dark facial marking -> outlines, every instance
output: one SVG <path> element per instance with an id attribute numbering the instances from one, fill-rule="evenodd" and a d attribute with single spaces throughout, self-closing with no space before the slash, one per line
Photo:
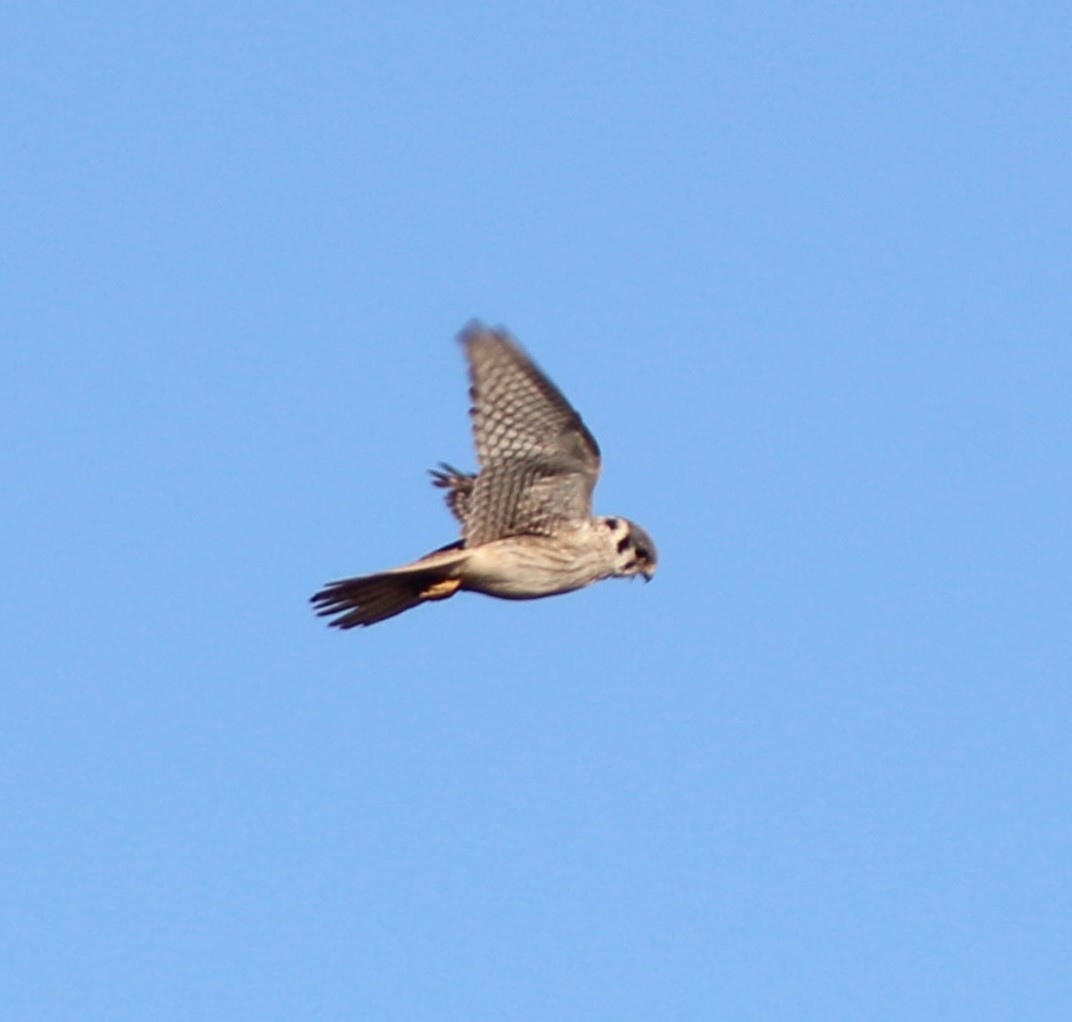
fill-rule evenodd
<path id="1" fill-rule="evenodd" d="M 608 529 L 612 531 L 617 530 L 619 523 L 618 519 L 612 517 L 607 519 L 605 523 Z"/>
<path id="2" fill-rule="evenodd" d="M 617 543 L 617 552 L 620 554 L 631 548 L 633 542 L 631 536 L 626 535 Z"/>

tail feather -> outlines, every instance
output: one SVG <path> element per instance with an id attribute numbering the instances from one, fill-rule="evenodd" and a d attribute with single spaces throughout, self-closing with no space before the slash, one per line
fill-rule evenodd
<path id="1" fill-rule="evenodd" d="M 343 629 L 374 624 L 403 612 L 424 602 L 419 579 L 413 576 L 379 575 L 338 581 L 330 584 L 313 596 L 311 600 L 318 616 L 333 617 L 329 626 Z"/>
<path id="2" fill-rule="evenodd" d="M 457 555 L 445 556 L 447 551 L 456 549 L 457 543 L 410 565 L 380 574 L 345 579 L 330 583 L 314 595 L 310 601 L 319 617 L 332 617 L 329 626 L 344 629 L 374 624 L 399 614 L 426 601 L 449 598 L 461 585 L 456 572 L 461 560 Z"/>

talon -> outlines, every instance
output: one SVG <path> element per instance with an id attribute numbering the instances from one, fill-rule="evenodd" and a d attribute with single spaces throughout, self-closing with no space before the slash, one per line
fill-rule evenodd
<path id="1" fill-rule="evenodd" d="M 434 583 L 423 590 L 419 594 L 422 599 L 429 600 L 435 600 L 448 598 L 456 592 L 461 584 L 460 579 L 446 579 Z"/>

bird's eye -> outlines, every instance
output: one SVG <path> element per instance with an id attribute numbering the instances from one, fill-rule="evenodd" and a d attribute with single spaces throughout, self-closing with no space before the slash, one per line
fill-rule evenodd
<path id="1" fill-rule="evenodd" d="M 643 561 L 650 561 L 650 553 L 648 549 L 642 546 L 638 546 L 636 551 L 639 559 Z"/>

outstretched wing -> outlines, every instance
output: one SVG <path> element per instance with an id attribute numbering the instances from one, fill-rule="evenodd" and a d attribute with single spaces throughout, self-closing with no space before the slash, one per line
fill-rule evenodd
<path id="1" fill-rule="evenodd" d="M 470 366 L 474 443 L 481 468 L 465 506 L 465 541 L 469 547 L 514 534 L 553 534 L 558 527 L 590 518 L 592 493 L 601 467 L 597 442 L 564 396 L 505 331 L 489 329 L 475 322 L 460 334 Z"/>

